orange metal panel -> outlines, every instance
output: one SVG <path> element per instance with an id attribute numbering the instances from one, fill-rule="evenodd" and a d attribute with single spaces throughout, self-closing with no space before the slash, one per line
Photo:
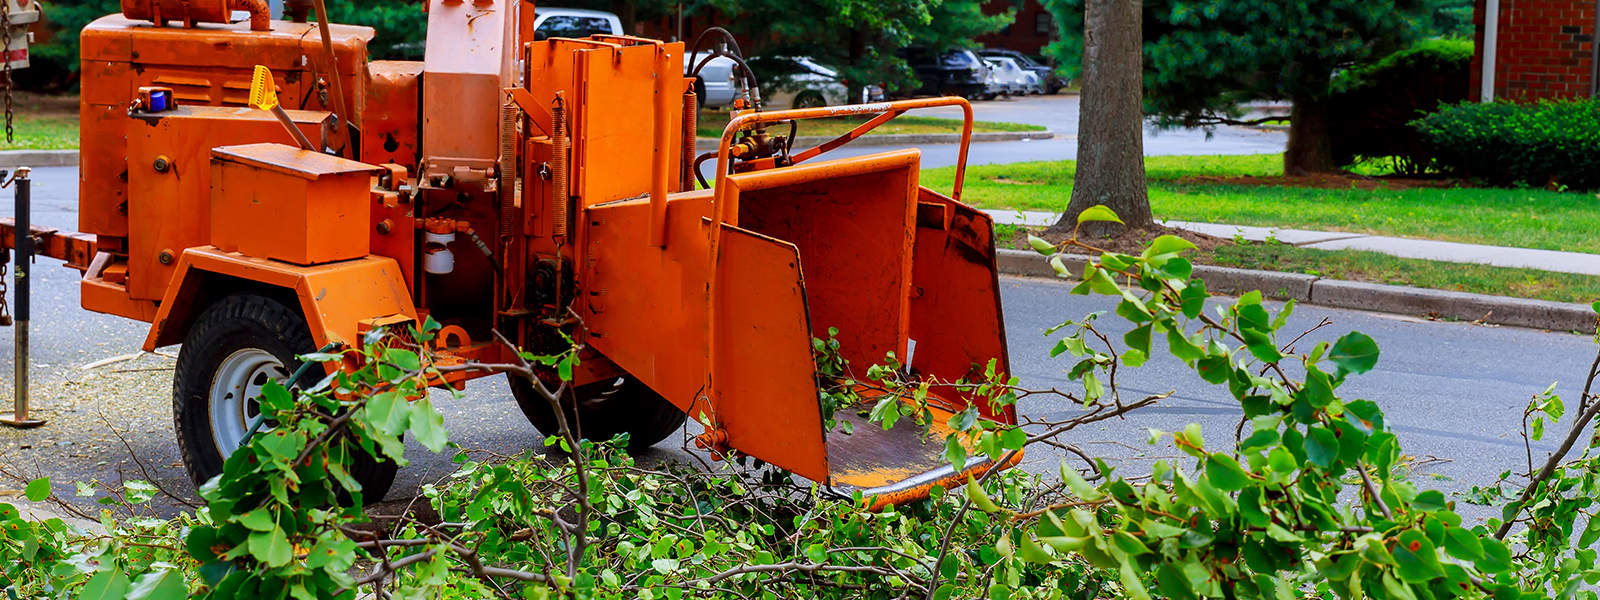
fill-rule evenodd
<path id="1" fill-rule="evenodd" d="M 376 166 L 282 144 L 264 143 L 213 148 L 210 222 L 210 242 L 221 250 L 305 265 L 359 258 L 368 254 L 372 174 L 379 170 Z"/>
<path id="2" fill-rule="evenodd" d="M 87 277 L 80 284 L 81 306 L 86 310 L 114 315 L 146 322 L 155 320 L 158 310 L 156 302 L 152 300 L 134 300 L 127 294 L 126 286 L 109 283 L 97 277 Z"/>
<path id="3" fill-rule="evenodd" d="M 914 278 L 915 291 L 911 304 L 911 338 L 917 340 L 917 348 L 910 366 L 916 373 L 943 381 L 979 380 L 989 360 L 997 361 L 996 371 L 1002 375 L 1010 373 L 997 275 L 992 221 L 988 214 L 922 187 L 919 198 L 923 202 L 945 207 L 945 221 L 921 224 L 916 231 Z M 980 415 L 1008 423 L 1016 423 L 1014 405 L 996 413 L 986 402 L 980 402 Z M 966 405 L 966 400 L 952 393 L 942 394 L 956 409 Z"/>
<path id="4" fill-rule="evenodd" d="M 655 74 L 663 68 L 669 73 L 682 73 L 682 43 L 662 44 L 663 58 L 653 44 L 580 50 L 570 44 L 561 47 L 571 49 L 577 69 L 573 86 L 577 93 L 573 109 L 573 193 L 586 206 L 646 194 L 652 190 L 652 167 L 658 159 L 668 165 L 677 163 L 682 116 L 679 110 L 663 111 L 654 100 L 681 101 L 681 89 L 674 90 Z M 677 173 L 662 167 L 664 189 L 677 189 Z M 651 105 L 644 105 L 642 99 L 652 99 Z M 662 123 L 658 136 L 657 122 Z"/>
<path id="5" fill-rule="evenodd" d="M 187 247 L 210 244 L 211 212 L 211 148 L 223 145 L 289 139 L 289 135 L 278 121 L 267 112 L 246 108 L 190 106 L 138 118 L 122 117 L 131 122 L 128 141 L 129 292 L 134 299 L 162 299 L 172 275 L 176 257 Z M 308 136 L 317 136 L 326 113 L 289 110 L 290 116 Z M 275 235 L 287 234 L 277 229 L 260 228 Z M 165 170 L 157 170 L 157 161 L 164 158 Z"/>
<path id="6" fill-rule="evenodd" d="M 715 422 L 726 430 L 728 443 L 742 452 L 822 483 L 829 479 L 829 466 L 811 348 L 806 289 L 802 274 L 800 251 L 792 244 L 732 226 L 721 227 L 723 252 L 717 266 L 718 294 L 714 299 L 718 320 L 714 336 L 718 349 L 710 381 Z"/>
<path id="7" fill-rule="evenodd" d="M 465 164 L 479 168 L 492 168 L 499 151 L 499 114 L 503 93 L 510 71 L 508 61 L 514 58 L 515 52 L 504 52 L 507 15 L 494 3 L 430 0 L 422 92 L 422 144 L 430 160 L 443 161 L 438 165 L 424 165 L 425 172 L 446 172 L 455 164 Z"/>
<path id="8" fill-rule="evenodd" d="M 709 208 L 709 190 L 672 196 L 668 209 L 668 243 L 664 248 L 642 243 L 641 237 L 650 223 L 649 203 L 642 199 L 611 203 L 585 209 L 581 221 L 587 259 L 580 263 L 579 286 L 586 291 L 573 303 L 588 328 L 590 345 L 692 416 L 708 407 L 695 405 L 697 398 L 704 394 L 707 374 L 707 283 L 710 277 L 708 242 L 702 220 Z"/>
<path id="9" fill-rule="evenodd" d="M 366 87 L 361 136 L 361 161 L 373 164 L 393 163 L 403 165 L 414 172 L 419 158 L 418 124 L 422 63 L 415 61 L 373 61 L 370 65 L 370 79 Z"/>
<path id="10" fill-rule="evenodd" d="M 860 368 L 880 363 L 889 351 L 904 359 L 909 321 L 908 300 L 912 270 L 913 229 L 920 151 L 904 150 L 850 159 L 728 176 L 725 198 L 738 208 L 728 214 L 741 227 L 795 244 L 800 250 L 803 268 L 807 276 L 813 337 L 826 338 L 830 327 L 838 328 L 842 355 Z M 718 279 L 716 289 L 732 284 Z"/>
<path id="11" fill-rule="evenodd" d="M 193 29 L 156 27 L 115 14 L 99 18 L 81 30 L 80 39 L 82 90 L 80 96 L 80 191 L 79 230 L 104 236 L 122 236 L 128 233 L 127 185 L 128 179 L 126 108 L 140 86 L 163 85 L 172 88 L 181 105 L 244 106 L 254 65 L 269 66 L 277 76 L 278 96 L 286 109 L 328 108 L 317 88 L 318 71 L 308 65 L 308 58 L 323 55 L 314 24 L 273 21 L 271 31 L 249 31 L 249 24 L 206 25 Z M 366 45 L 374 34 L 372 28 L 333 24 L 330 31 L 346 89 L 353 91 L 350 108 L 357 124 L 365 87 Z"/>
<path id="12" fill-rule="evenodd" d="M 201 294 L 205 279 L 195 272 L 208 272 L 295 291 L 315 342 L 319 347 L 330 343 L 359 344 L 359 324 L 365 320 L 401 315 L 414 319 L 417 315 L 398 266 L 391 258 L 370 256 L 354 260 L 313 266 L 303 266 L 220 251 L 212 246 L 187 249 L 178 260 L 175 284 L 169 287 L 144 344 L 146 350 L 182 342 L 190 317 L 176 313 L 196 310 L 194 299 Z M 235 290 L 209 290 L 210 294 L 225 294 Z"/>

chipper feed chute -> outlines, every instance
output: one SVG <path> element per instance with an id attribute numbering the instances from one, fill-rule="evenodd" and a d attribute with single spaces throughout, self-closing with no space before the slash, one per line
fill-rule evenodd
<path id="1" fill-rule="evenodd" d="M 933 387 L 935 423 L 930 433 L 906 420 L 887 432 L 858 413 L 869 406 L 839 410 L 835 418 L 854 422 L 853 433 L 824 430 L 812 341 L 837 328 L 840 350 L 859 379 L 888 353 L 909 361 L 910 375 L 939 382 L 978 381 L 991 361 L 1001 374 L 1008 370 L 995 269 L 992 224 L 987 215 L 919 185 L 919 150 L 902 150 L 854 158 L 728 174 L 720 168 L 716 190 L 675 194 L 667 204 L 665 244 L 649 243 L 650 203 L 642 198 L 590 206 L 585 219 L 590 289 L 601 291 L 582 303 L 592 346 L 697 419 L 706 419 L 709 446 L 734 449 L 845 492 L 857 488 L 880 504 L 916 497 L 938 482 L 946 484 L 986 465 L 980 460 L 958 474 L 943 460 L 946 419 L 970 402 L 949 387 Z M 1009 406 L 992 413 L 988 402 L 978 400 L 982 416 L 1010 423 L 1016 419 Z M 752 114 L 762 120 L 804 117 L 810 110 Z"/>

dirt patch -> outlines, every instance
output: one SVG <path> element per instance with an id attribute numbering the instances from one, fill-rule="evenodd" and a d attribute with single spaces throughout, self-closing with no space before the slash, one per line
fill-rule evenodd
<path id="1" fill-rule="evenodd" d="M 1462 181 L 1452 178 L 1427 178 L 1390 176 L 1374 177 L 1343 173 L 1325 173 L 1294 176 L 1218 176 L 1200 175 L 1188 176 L 1178 179 L 1178 183 L 1195 184 L 1258 186 L 1304 187 L 1324 189 L 1397 190 L 1420 188 L 1446 188 L 1461 187 Z"/>
<path id="2" fill-rule="evenodd" d="M 16 108 L 19 113 L 25 112 L 34 116 L 66 116 L 77 117 L 79 112 L 79 98 L 75 95 L 50 95 L 18 91 L 14 99 Z"/>
<path id="3" fill-rule="evenodd" d="M 1080 237 L 1078 241 L 1102 250 L 1135 255 L 1141 253 L 1150 241 L 1162 235 L 1173 235 L 1194 243 L 1199 249 L 1189 253 L 1207 259 L 1213 250 L 1220 246 L 1235 244 L 1232 240 L 1181 229 L 1159 226 L 1153 226 L 1148 228 L 1126 230 L 1113 237 Z M 1070 238 L 1070 233 L 1057 233 L 1039 229 L 1016 227 L 1007 239 L 997 239 L 997 246 L 1006 248 L 1031 249 L 1026 239 L 1030 233 L 1053 243 L 1061 243 Z M 1086 248 L 1068 248 L 1067 253 L 1090 253 Z"/>

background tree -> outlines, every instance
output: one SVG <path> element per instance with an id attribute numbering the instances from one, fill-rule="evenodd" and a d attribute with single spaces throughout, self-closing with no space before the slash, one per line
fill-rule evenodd
<path id="1" fill-rule="evenodd" d="M 1370 63 L 1435 30 L 1434 19 L 1445 0 L 1305 0 L 1297 2 L 1260 2 L 1253 0 L 1147 0 L 1144 4 L 1145 111 L 1158 116 L 1161 125 L 1186 127 L 1255 123 L 1244 118 L 1248 101 L 1282 99 L 1292 101 L 1290 137 L 1284 160 L 1286 173 L 1326 172 L 1336 170 L 1330 140 L 1327 98 L 1335 71 Z M 1047 2 L 1062 28 L 1062 42 L 1051 47 L 1061 64 L 1072 69 L 1084 55 L 1083 0 L 1058 0 Z"/>
<path id="2" fill-rule="evenodd" d="M 1071 231 L 1077 224 L 1078 215 L 1089 208 L 1101 204 L 1113 209 L 1128 227 L 1137 229 L 1153 225 L 1146 186 L 1142 149 L 1143 104 L 1140 0 L 1046 0 L 1045 5 L 1058 16 L 1072 4 L 1078 5 L 1076 23 L 1078 42 L 1055 42 L 1051 48 L 1070 43 L 1081 49 L 1082 80 L 1077 161 L 1071 200 L 1063 218 L 1050 229 L 1060 232 Z M 1111 233 L 1116 224 L 1108 222 L 1091 222 L 1085 232 L 1092 235 Z"/>
<path id="3" fill-rule="evenodd" d="M 708 0 L 711 6 L 730 19 L 729 29 L 755 40 L 757 49 L 745 48 L 746 52 L 770 55 L 808 56 L 819 62 L 837 68 L 848 83 L 852 97 L 859 97 L 860 88 L 867 83 L 881 83 L 892 89 L 915 87 L 912 70 L 895 51 L 912 45 L 927 46 L 937 50 L 975 45 L 974 37 L 1002 29 L 1011 19 L 1012 12 L 988 17 L 982 13 L 980 0 L 824 0 L 813 2 L 794 2 L 790 0 Z"/>

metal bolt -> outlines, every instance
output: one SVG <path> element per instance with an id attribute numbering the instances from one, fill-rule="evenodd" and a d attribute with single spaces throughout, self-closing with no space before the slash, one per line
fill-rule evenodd
<path id="1" fill-rule="evenodd" d="M 159 173 L 164 173 L 168 171 L 170 167 L 170 159 L 163 155 L 156 158 L 153 163 L 153 169 Z"/>
<path id="2" fill-rule="evenodd" d="M 389 234 L 392 229 L 392 225 L 390 220 L 386 219 L 377 224 L 376 227 L 377 233 L 386 235 Z"/>
<path id="3" fill-rule="evenodd" d="M 171 265 L 174 261 L 174 257 L 173 252 L 169 249 L 165 249 L 158 254 L 158 261 L 163 265 Z"/>

